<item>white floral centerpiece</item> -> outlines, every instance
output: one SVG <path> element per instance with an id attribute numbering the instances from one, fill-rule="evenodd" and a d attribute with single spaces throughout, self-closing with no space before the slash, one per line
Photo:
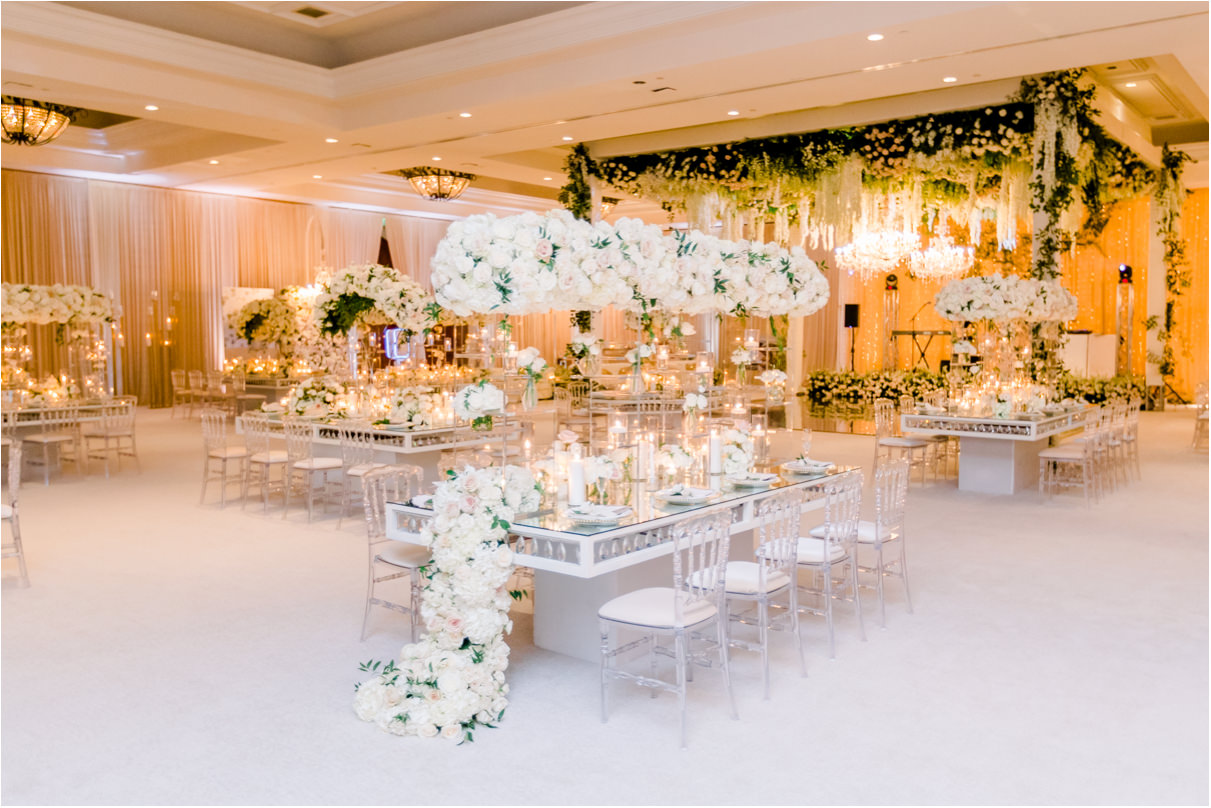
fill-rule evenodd
<path id="1" fill-rule="evenodd" d="M 656 464 L 670 477 L 675 477 L 679 474 L 688 473 L 694 464 L 695 458 L 686 448 L 677 444 L 664 444 L 659 447 L 656 457 Z"/>
<path id="2" fill-rule="evenodd" d="M 490 430 L 493 425 L 493 416 L 503 413 L 506 403 L 505 393 L 485 379 L 458 390 L 452 400 L 452 406 L 456 415 L 462 419 L 471 421 L 472 428 L 480 430 Z"/>
<path id="3" fill-rule="evenodd" d="M 526 384 L 522 397 L 523 408 L 527 410 L 533 409 L 537 403 L 537 393 L 536 382 L 542 378 L 548 367 L 548 363 L 540 354 L 537 348 L 531 346 L 524 349 L 518 353 L 517 360 L 518 370 L 525 374 L 527 378 Z"/>
<path id="4" fill-rule="evenodd" d="M 431 325 L 437 315 L 433 297 L 420 284 L 393 268 L 374 264 L 351 266 L 335 272 L 321 272 L 315 284 L 321 289 L 314 301 L 314 314 L 320 333 L 329 335 L 346 334 L 358 322 L 369 325 L 396 325 L 409 335 L 422 332 Z"/>
<path id="5" fill-rule="evenodd" d="M 510 651 L 504 637 L 513 627 L 507 613 L 512 599 L 506 587 L 512 572 L 513 556 L 506 540 L 515 513 L 537 510 L 542 498 L 533 478 L 526 470 L 511 465 L 503 468 L 463 469 L 437 485 L 432 504 L 434 516 L 423 531 L 432 553 L 420 608 L 427 632 L 421 640 L 403 647 L 398 663 L 365 662 L 360 668 L 375 675 L 357 686 L 353 707 L 358 718 L 396 735 L 472 740 L 474 729 L 494 726 L 504 716 L 509 688 L 505 676 Z"/>
<path id="6" fill-rule="evenodd" d="M 74 327 L 114 321 L 120 314 L 120 308 L 109 297 L 86 286 L 60 284 L 46 285 L 37 285 L 2 283 L 0 287 L 0 319 L 5 324 L 60 324 Z"/>
<path id="7" fill-rule="evenodd" d="M 757 376 L 757 380 L 765 386 L 767 399 L 773 402 L 781 402 L 785 396 L 785 388 L 788 378 L 785 372 L 775 368 L 769 368 Z"/>
<path id="8" fill-rule="evenodd" d="M 332 377 L 325 376 L 309 378 L 290 390 L 285 406 L 285 413 L 289 415 L 308 417 L 324 417 L 332 415 L 343 415 L 348 407 L 348 389 L 343 383 Z"/>
<path id="9" fill-rule="evenodd" d="M 242 339 L 250 343 L 271 344 L 291 344 L 294 340 L 297 327 L 295 309 L 285 300 L 275 297 L 251 300 L 228 317 L 228 325 Z"/>
<path id="10" fill-rule="evenodd" d="M 643 361 L 652 355 L 652 350 L 651 346 L 645 343 L 641 343 L 634 348 L 626 352 L 625 358 L 632 368 L 632 372 L 638 374 L 641 370 Z"/>
<path id="11" fill-rule="evenodd" d="M 747 430 L 735 426 L 721 431 L 723 474 L 729 475 L 746 473 L 752 468 L 755 448 L 752 437 Z"/>
<path id="12" fill-rule="evenodd" d="M 440 397 L 434 394 L 427 388 L 416 386 L 410 386 L 394 390 L 388 399 L 385 421 L 392 424 L 401 424 L 411 428 L 422 428 L 433 423 L 439 410 Z"/>
<path id="13" fill-rule="evenodd" d="M 698 392 L 691 392 L 686 394 L 683 403 L 683 411 L 692 415 L 705 411 L 709 406 L 709 399 L 705 394 Z"/>
<path id="14" fill-rule="evenodd" d="M 577 332 L 572 335 L 570 343 L 566 346 L 566 354 L 575 361 L 576 369 L 583 374 L 591 373 L 596 361 L 602 354 L 602 340 L 594 334 Z"/>
<path id="15" fill-rule="evenodd" d="M 1002 321 L 1015 320 L 1038 321 L 1053 321 L 1071 319 L 1077 315 L 1076 298 L 1056 280 L 1042 281 L 994 274 L 954 280 L 945 285 L 935 298 L 935 307 L 941 316 L 951 321 L 968 322 L 983 320 Z"/>

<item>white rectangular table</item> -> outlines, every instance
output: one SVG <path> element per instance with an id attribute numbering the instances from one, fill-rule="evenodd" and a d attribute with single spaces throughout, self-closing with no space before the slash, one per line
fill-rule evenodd
<path id="1" fill-rule="evenodd" d="M 670 528 L 711 508 L 726 507 L 732 514 L 732 536 L 750 532 L 756 527 L 755 504 L 778 490 L 793 486 L 807 491 L 804 512 L 823 509 L 824 501 L 818 488 L 853 468 L 836 467 L 826 474 L 782 480 L 772 488 L 726 490 L 705 505 L 673 506 L 657 503 L 645 489 L 636 492 L 633 515 L 614 526 L 596 527 L 572 524 L 550 508 L 516 517 L 509 532 L 516 537 L 514 563 L 534 569 L 534 643 L 541 648 L 594 662 L 599 659 L 598 609 L 612 597 L 647 586 L 670 586 L 672 579 Z M 387 503 L 387 537 L 418 544 L 420 527 L 432 511 L 405 503 Z M 732 541 L 731 557 L 751 561 L 752 542 Z"/>
<path id="2" fill-rule="evenodd" d="M 901 427 L 904 435 L 934 435 L 957 436 L 960 444 L 959 467 L 959 490 L 979 493 L 1010 494 L 1038 485 L 1038 453 L 1050 444 L 1050 438 L 1080 428 L 1087 408 L 1079 408 L 1052 415 L 1029 416 L 1021 414 L 1008 418 L 979 417 L 953 414 L 905 414 L 901 416 Z"/>

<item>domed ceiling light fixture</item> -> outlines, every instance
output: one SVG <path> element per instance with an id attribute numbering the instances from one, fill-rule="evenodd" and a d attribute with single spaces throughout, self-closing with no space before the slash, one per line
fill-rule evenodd
<path id="1" fill-rule="evenodd" d="M 40 101 L 9 96 L 3 96 L 0 100 L 0 121 L 3 127 L 3 142 L 18 145 L 38 146 L 51 142 L 64 132 L 79 110 L 75 108 Z"/>

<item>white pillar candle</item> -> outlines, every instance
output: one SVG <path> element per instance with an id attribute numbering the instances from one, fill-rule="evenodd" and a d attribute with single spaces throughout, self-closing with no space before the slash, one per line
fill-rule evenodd
<path id="1" fill-rule="evenodd" d="M 569 462 L 568 485 L 568 503 L 572 506 L 584 505 L 586 498 L 586 489 L 583 463 L 579 458 Z"/>
<path id="2" fill-rule="evenodd" d="M 709 441 L 709 473 L 713 475 L 722 473 L 722 443 L 721 438 L 717 431 L 712 431 Z"/>

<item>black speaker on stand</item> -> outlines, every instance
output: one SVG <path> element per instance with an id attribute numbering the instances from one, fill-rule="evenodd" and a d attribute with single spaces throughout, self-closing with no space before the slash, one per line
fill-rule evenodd
<path id="1" fill-rule="evenodd" d="M 851 372 L 855 372 L 855 331 L 859 326 L 859 304 L 844 304 L 844 327 L 849 330 L 850 340 L 851 368 Z"/>

